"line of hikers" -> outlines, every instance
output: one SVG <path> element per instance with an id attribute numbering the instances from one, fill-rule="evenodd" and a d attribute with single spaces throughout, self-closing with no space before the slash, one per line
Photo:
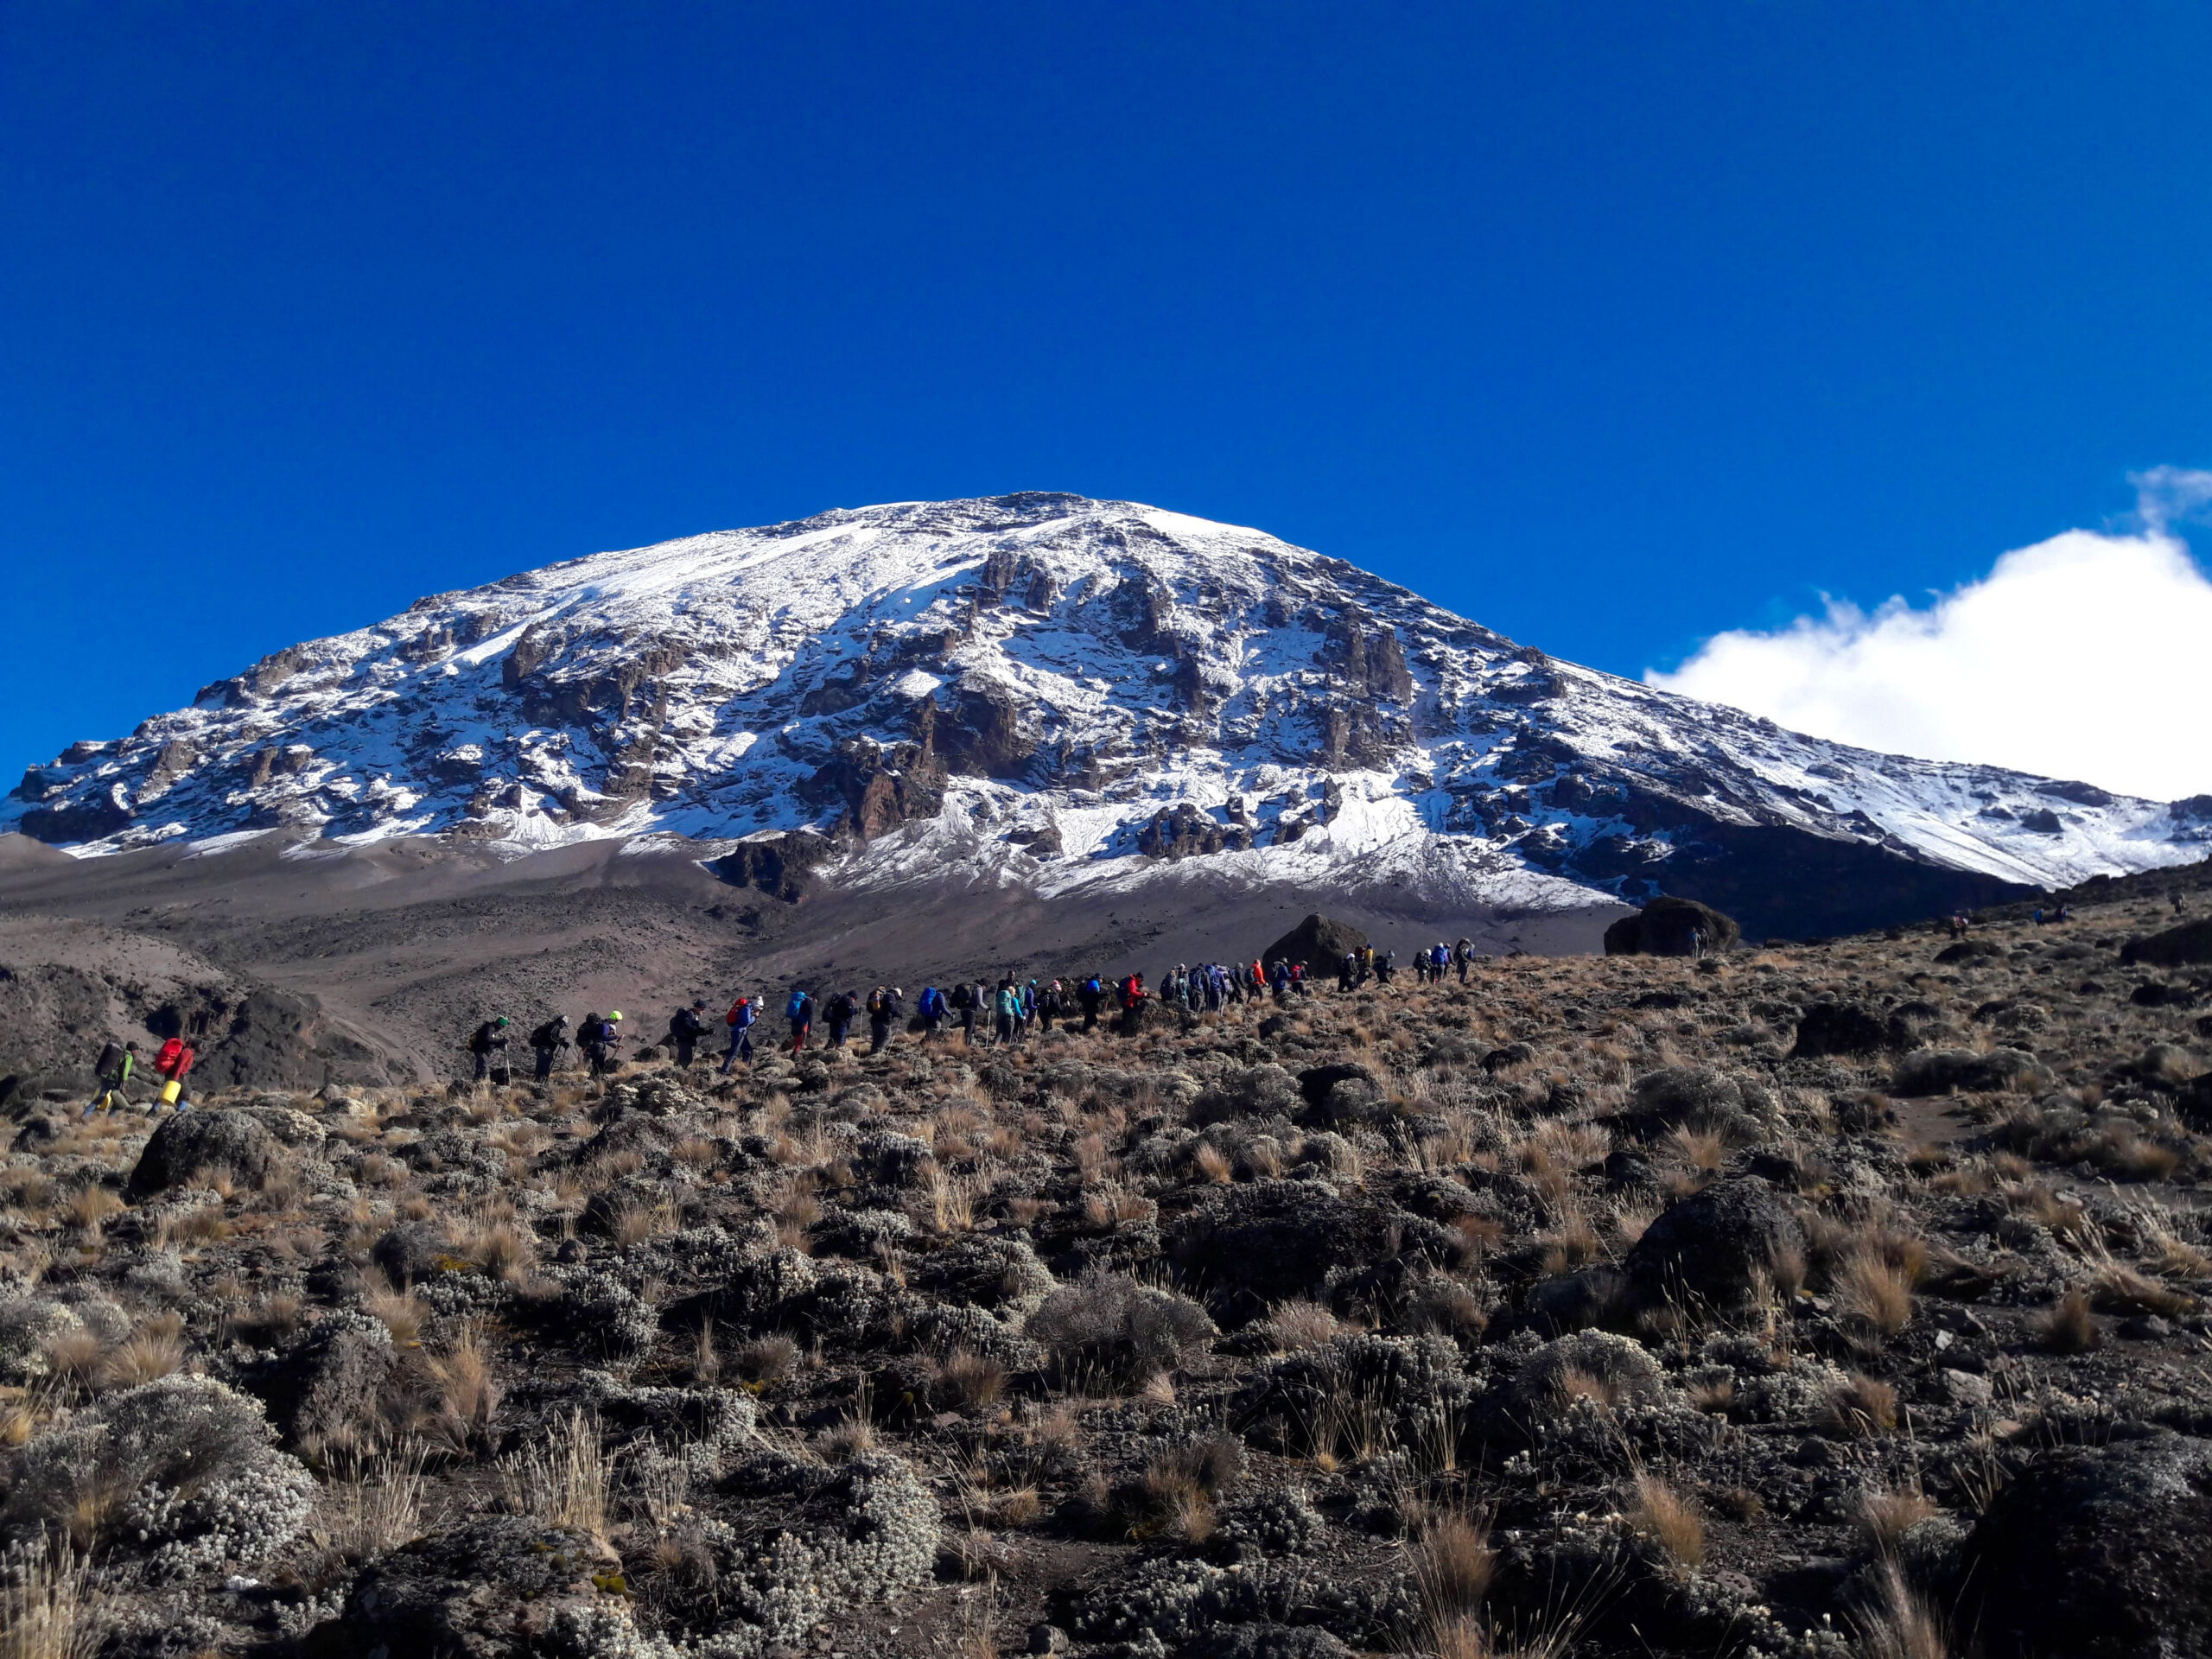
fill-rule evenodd
<path id="1" fill-rule="evenodd" d="M 1128 1020 L 1146 1001 L 1191 1014 L 1215 1012 L 1271 995 L 1279 1003 L 1306 992 L 1308 964 L 1280 957 L 1273 963 L 1175 964 L 1153 989 L 1138 972 L 1111 981 L 1094 974 L 1077 981 L 1001 978 L 995 984 L 963 979 L 948 988 L 925 985 L 915 1002 L 915 1023 L 925 1044 L 957 1027 L 964 1046 L 985 1040 L 1012 1046 L 1051 1032 L 1055 1020 L 1091 1033 L 1109 1008 Z M 879 983 L 863 997 L 849 989 L 820 999 L 806 986 L 793 986 L 782 1008 L 790 1053 L 803 1053 L 823 1026 L 822 1047 L 843 1049 L 858 1020 L 867 1020 L 870 1055 L 882 1052 L 907 1016 L 904 988 Z M 607 1015 L 589 1012 L 574 1027 L 565 1015 L 555 1015 L 527 1033 L 535 1082 L 550 1080 L 563 1051 L 575 1046 L 594 1080 L 618 1066 L 624 1016 L 618 1009 Z M 725 1041 L 721 1075 L 754 1058 L 766 1000 L 741 993 L 721 1017 Z M 477 1027 L 467 1042 L 476 1082 L 511 1083 L 509 1020 L 496 1015 Z M 696 999 L 672 1014 L 662 1039 L 680 1068 L 690 1069 L 713 1031 L 704 999 Z M 1344 953 L 1336 964 L 1339 990 L 1352 991 L 1372 979 L 1388 986 L 1395 974 L 1395 954 L 1364 946 Z M 1455 967 L 1463 984 L 1477 957 L 1472 942 L 1464 938 L 1454 946 L 1440 943 L 1417 954 L 1414 970 L 1421 983 L 1441 982 Z"/>

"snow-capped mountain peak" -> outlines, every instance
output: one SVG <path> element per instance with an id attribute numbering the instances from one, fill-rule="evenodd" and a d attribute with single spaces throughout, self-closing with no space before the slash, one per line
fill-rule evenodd
<path id="1" fill-rule="evenodd" d="M 1225 880 L 1377 883 L 1527 905 L 1744 884 L 1775 861 L 1813 859 L 1833 881 L 1885 884 L 1914 904 L 1939 902 L 1947 874 L 2044 886 L 2202 857 L 2212 836 L 2212 800 L 2164 805 L 1999 770 L 1881 756 L 1790 734 L 1750 716 L 1549 659 L 1349 565 L 1260 533 L 1133 504 L 1039 494 L 879 506 L 588 556 L 427 600 L 376 626 L 281 651 L 118 741 L 82 743 L 24 775 L 0 823 L 86 855 L 284 827 L 328 842 L 438 833 L 528 849 L 588 837 L 664 835 L 732 842 L 741 873 L 762 848 L 853 884 L 955 873 L 1052 892 L 1202 868 Z"/>

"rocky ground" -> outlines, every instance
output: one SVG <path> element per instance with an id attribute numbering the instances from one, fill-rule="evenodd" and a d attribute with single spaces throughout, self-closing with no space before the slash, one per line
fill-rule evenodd
<path id="1" fill-rule="evenodd" d="M 973 1052 L 903 1034 L 888 1053 L 765 1058 L 731 1084 L 651 1058 L 600 1087 L 234 1092 L 181 1118 L 79 1121 L 70 1102 L 22 1101 L 0 1187 L 0 1524 L 11 1545 L 6 1652 L 270 1655 L 1074 1654 L 1307 1659 L 1344 1654 L 2177 1655 L 2212 1652 L 2212 1228 L 2198 1203 L 2212 1160 L 2212 972 L 2204 940 L 2133 948 L 2177 922 L 2161 893 L 2120 883 L 2060 927 L 1993 916 L 1962 947 L 1925 930 L 1686 960 L 1488 958 L 1463 986 L 1373 988 Z"/>

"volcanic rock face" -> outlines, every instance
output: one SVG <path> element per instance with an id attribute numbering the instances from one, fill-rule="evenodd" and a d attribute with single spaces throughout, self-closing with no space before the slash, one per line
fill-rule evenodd
<path id="1" fill-rule="evenodd" d="M 1693 956 L 1707 950 L 1717 951 L 1731 948 L 1740 938 L 1740 928 L 1732 918 L 1695 901 L 1664 897 L 1654 900 L 1636 915 L 1620 919 L 1607 929 L 1604 942 L 1606 955 Z"/>
<path id="2" fill-rule="evenodd" d="M 1318 914 L 1310 915 L 1298 926 L 1268 947 L 1262 957 L 1263 965 L 1270 969 L 1278 959 L 1331 969 L 1346 954 L 1366 946 L 1368 938 L 1357 927 Z"/>
<path id="3" fill-rule="evenodd" d="M 1462 900 L 1558 907 L 1668 892 L 1717 904 L 1764 934 L 1820 932 L 2006 896 L 2013 888 L 2192 860 L 2212 838 L 2207 815 L 1992 769 L 1903 760 L 1791 735 L 1766 722 L 1552 660 L 1344 563 L 1248 531 L 1128 504 L 1027 494 L 870 508 L 581 559 L 429 600 L 372 627 L 283 649 L 118 741 L 83 742 L 26 774 L 0 810 L 0 827 L 91 853 L 276 828 L 344 842 L 433 833 L 531 848 L 660 831 L 715 842 L 782 836 L 779 863 L 862 889 L 947 869 L 1045 893 L 1141 883 L 1196 858 L 1236 881 L 1365 885 Z M 820 857 L 791 856 L 794 835 L 819 839 Z"/>

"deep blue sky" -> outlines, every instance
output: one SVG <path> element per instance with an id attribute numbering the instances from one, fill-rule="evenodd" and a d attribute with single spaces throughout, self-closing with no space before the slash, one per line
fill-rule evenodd
<path id="1" fill-rule="evenodd" d="M 421 595 L 596 550 L 874 501 L 1047 487 L 1122 497 L 1256 526 L 1363 563 L 1557 654 L 1630 673 L 1677 659 L 1707 633 L 1794 613 L 1820 588 L 1870 601 L 1978 575 L 1999 551 L 2125 510 L 2131 468 L 2212 460 L 2211 10 L 2191 4 L 1712 3 L 1185 4 L 244 5 L 10 0 L 0 30 L 0 764 L 41 760 L 76 736 L 115 734 L 272 648 L 386 615 Z"/>

